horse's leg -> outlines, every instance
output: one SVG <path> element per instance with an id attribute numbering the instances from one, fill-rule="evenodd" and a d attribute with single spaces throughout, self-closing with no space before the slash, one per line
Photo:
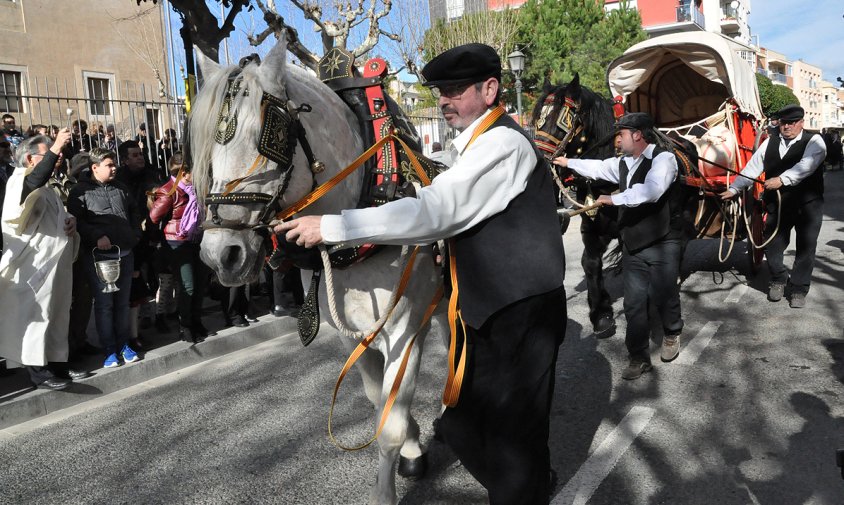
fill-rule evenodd
<path id="1" fill-rule="evenodd" d="M 414 435 L 415 441 L 408 449 L 408 454 L 417 451 L 421 456 L 421 449 L 418 444 L 418 425 L 409 413 L 415 390 L 421 352 L 421 343 L 411 350 L 402 382 L 389 415 L 378 438 L 379 459 L 376 483 L 370 496 L 371 503 L 382 505 L 396 503 L 395 478 L 395 464 L 409 436 Z M 388 398 L 395 378 L 401 365 L 402 358 L 410 339 L 400 335 L 398 337 L 404 345 L 395 346 L 386 353 L 389 358 L 385 359 L 384 379 L 381 391 L 381 400 L 377 418 L 379 423 L 382 409 Z"/>
<path id="2" fill-rule="evenodd" d="M 616 327 L 609 295 L 604 286 L 603 273 L 603 257 L 612 238 L 608 235 L 601 235 L 596 228 L 581 231 L 584 249 L 581 260 L 581 264 L 584 270 L 587 287 L 587 296 L 590 320 L 593 325 L 593 329 L 597 338 L 607 338 L 615 334 Z"/>
<path id="3" fill-rule="evenodd" d="M 355 363 L 355 365 L 361 375 L 365 394 L 376 410 L 379 410 L 382 404 L 381 399 L 381 393 L 383 381 L 383 356 L 377 352 L 363 352 Z M 353 351 L 359 342 L 351 338 L 340 336 L 349 354 Z"/>

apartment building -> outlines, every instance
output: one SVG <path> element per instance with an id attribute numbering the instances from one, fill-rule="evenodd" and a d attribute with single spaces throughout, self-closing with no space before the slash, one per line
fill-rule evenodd
<path id="1" fill-rule="evenodd" d="M 839 129 L 844 128 L 844 92 L 836 85 L 827 81 L 820 81 L 821 101 L 821 128 L 832 128 Z"/>
<path id="2" fill-rule="evenodd" d="M 170 126 L 170 122 L 159 121 L 160 109 L 146 102 L 165 99 L 169 78 L 162 3 L 143 3 L 140 7 L 132 0 L 0 0 L 0 36 L 3 40 L 0 55 L 0 112 L 14 114 L 19 125 L 27 126 L 36 123 L 67 125 L 70 120 L 81 118 L 89 123 L 116 124 L 119 131 L 134 133 L 134 125 L 147 121 L 154 133 Z"/>

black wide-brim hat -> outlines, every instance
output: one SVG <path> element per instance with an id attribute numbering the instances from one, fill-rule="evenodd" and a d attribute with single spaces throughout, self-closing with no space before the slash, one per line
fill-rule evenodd
<path id="1" fill-rule="evenodd" d="M 500 57 L 493 48 L 487 45 L 478 43 L 472 43 L 455 47 L 444 52 L 437 56 L 425 65 L 421 72 L 425 80 L 423 85 L 427 87 L 437 87 L 449 85 L 464 84 L 479 82 L 491 77 L 501 78 L 501 64 Z"/>
<path id="2" fill-rule="evenodd" d="M 640 112 L 632 112 L 626 114 L 619 119 L 614 126 L 616 131 L 623 129 L 627 129 L 644 131 L 653 128 L 654 124 L 654 120 L 649 114 Z"/>
<path id="3" fill-rule="evenodd" d="M 805 113 L 804 109 L 800 106 L 796 104 L 789 104 L 773 114 L 771 117 L 778 120 L 783 121 L 796 121 L 804 118 Z"/>

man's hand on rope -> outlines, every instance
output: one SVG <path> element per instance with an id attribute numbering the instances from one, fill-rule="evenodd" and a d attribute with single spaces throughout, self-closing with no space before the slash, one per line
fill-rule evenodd
<path id="1" fill-rule="evenodd" d="M 734 198 L 739 193 L 736 193 L 728 189 L 718 195 L 723 200 L 730 200 Z"/>
<path id="2" fill-rule="evenodd" d="M 596 201 L 596 203 L 598 203 L 602 205 L 603 206 L 613 206 L 614 204 L 610 195 L 600 195 Z"/>
<path id="3" fill-rule="evenodd" d="M 775 190 L 780 189 L 783 185 L 782 181 L 780 177 L 773 177 L 773 178 L 765 180 L 764 184 L 765 190 Z"/>
<path id="4" fill-rule="evenodd" d="M 299 218 L 276 225 L 272 230 L 277 234 L 284 234 L 285 239 L 289 242 L 294 242 L 298 245 L 307 248 L 312 248 L 323 243 L 323 238 L 321 234 L 321 216 L 304 216 Z"/>

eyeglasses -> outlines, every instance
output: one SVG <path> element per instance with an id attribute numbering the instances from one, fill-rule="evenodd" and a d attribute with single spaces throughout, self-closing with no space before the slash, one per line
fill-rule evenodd
<path id="1" fill-rule="evenodd" d="M 438 99 L 442 96 L 451 99 L 460 99 L 465 91 L 470 87 L 473 86 L 473 83 L 467 83 L 465 84 L 460 84 L 432 87 L 431 92 L 435 99 Z"/>
<path id="2" fill-rule="evenodd" d="M 782 120 L 782 119 L 777 123 L 781 126 L 787 125 L 791 125 L 801 121 L 803 121 L 803 119 L 789 120 Z"/>

